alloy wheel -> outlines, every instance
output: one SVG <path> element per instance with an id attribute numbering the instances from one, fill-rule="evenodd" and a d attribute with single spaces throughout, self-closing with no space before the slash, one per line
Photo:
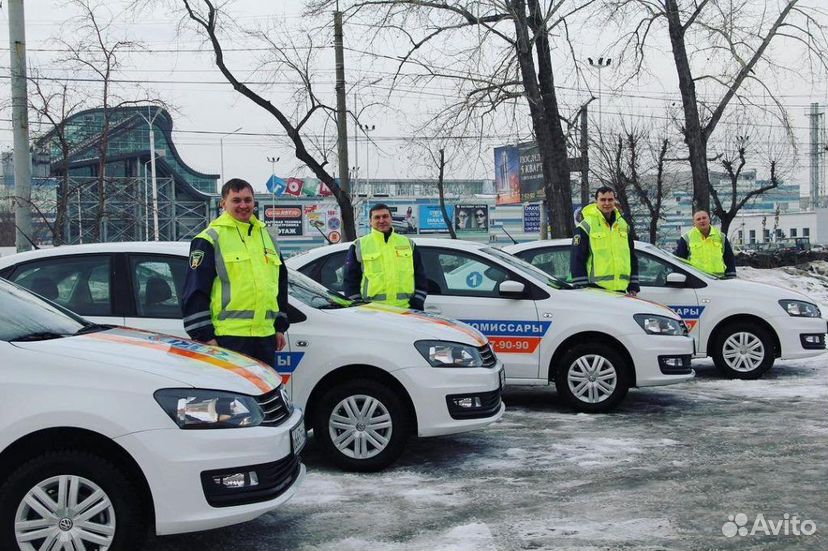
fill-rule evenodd
<path id="1" fill-rule="evenodd" d="M 760 367 L 765 357 L 766 351 L 762 342 L 757 336 L 752 333 L 742 331 L 731 334 L 724 342 L 722 348 L 722 356 L 728 367 L 736 371 L 745 373 L 754 371 Z"/>
<path id="2" fill-rule="evenodd" d="M 587 354 L 576 359 L 569 367 L 567 373 L 567 383 L 572 394 L 580 401 L 588 403 L 599 403 L 610 397 L 615 390 L 618 383 L 618 372 L 612 363 L 605 357 L 597 354 Z"/>
<path id="3" fill-rule="evenodd" d="M 329 419 L 328 427 L 331 440 L 338 451 L 348 457 L 356 459 L 365 459 L 373 457 L 381 453 L 388 445 L 391 439 L 393 428 L 392 418 L 386 406 L 374 397 L 367 395 L 351 395 L 342 400 L 334 407 Z"/>

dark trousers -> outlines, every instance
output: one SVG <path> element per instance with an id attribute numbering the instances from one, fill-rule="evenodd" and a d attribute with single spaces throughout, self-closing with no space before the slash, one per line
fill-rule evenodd
<path id="1" fill-rule="evenodd" d="M 276 339 L 275 335 L 264 337 L 217 336 L 216 340 L 219 346 L 237 352 L 241 353 L 256 359 L 274 368 L 275 366 Z"/>

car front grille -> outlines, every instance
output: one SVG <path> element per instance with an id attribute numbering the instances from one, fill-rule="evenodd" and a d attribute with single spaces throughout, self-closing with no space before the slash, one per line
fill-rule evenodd
<path id="1" fill-rule="evenodd" d="M 488 343 L 484 345 L 477 348 L 483 360 L 483 367 L 493 367 L 497 364 L 497 359 L 495 354 L 490 344 Z"/>
<path id="2" fill-rule="evenodd" d="M 264 419 L 260 425 L 267 426 L 273 427 L 281 424 L 291 415 L 291 409 L 289 404 L 285 402 L 280 386 L 272 391 L 257 397 L 257 401 L 264 413 Z"/>

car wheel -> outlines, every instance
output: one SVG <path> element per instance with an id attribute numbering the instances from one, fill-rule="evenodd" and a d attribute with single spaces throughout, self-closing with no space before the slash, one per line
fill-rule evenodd
<path id="1" fill-rule="evenodd" d="M 598 343 L 584 343 L 573 346 L 562 358 L 559 369 L 556 370 L 555 384 L 558 392 L 568 404 L 579 411 L 590 413 L 606 412 L 617 406 L 627 393 L 629 386 L 629 371 L 630 367 L 620 354 L 611 347 Z"/>
<path id="2" fill-rule="evenodd" d="M 774 362 L 773 341 L 772 337 L 767 330 L 760 326 L 749 322 L 742 322 L 729 325 L 719 332 L 716 341 L 712 354 L 715 365 L 728 376 L 741 379 L 756 379 L 760 377 L 771 368 Z"/>
<path id="3" fill-rule="evenodd" d="M 368 472 L 381 470 L 395 461 L 402 452 L 409 434 L 409 420 L 403 402 L 395 392 L 374 381 L 360 379 L 336 386 L 322 397 L 313 433 L 329 457 L 342 469 L 351 471 Z"/>
<path id="4" fill-rule="evenodd" d="M 139 549 L 146 535 L 145 511 L 139 497 L 140 493 L 117 467 L 101 457 L 84 452 L 67 450 L 40 455 L 12 472 L 0 489 L 0 549 L 25 551 L 70 549 L 92 551 L 121 551 Z"/>

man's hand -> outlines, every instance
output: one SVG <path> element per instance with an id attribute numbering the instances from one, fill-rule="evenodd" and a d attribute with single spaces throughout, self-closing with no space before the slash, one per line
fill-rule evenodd
<path id="1" fill-rule="evenodd" d="M 638 293 L 637 291 L 629 290 L 627 291 L 627 295 L 632 297 L 636 297 Z"/>
<path id="2" fill-rule="evenodd" d="M 275 336 L 276 340 L 276 351 L 280 351 L 285 348 L 286 344 L 286 339 L 284 333 L 280 332 L 277 332 Z"/>
<path id="3" fill-rule="evenodd" d="M 205 342 L 205 344 L 213 346 L 219 346 L 215 338 L 213 339 L 211 339 Z"/>

